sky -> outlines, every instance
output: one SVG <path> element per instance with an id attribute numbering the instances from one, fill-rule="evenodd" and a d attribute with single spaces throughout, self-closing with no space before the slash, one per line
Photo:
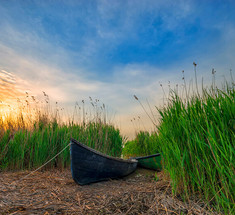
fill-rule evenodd
<path id="1" fill-rule="evenodd" d="M 151 130 L 153 126 L 140 104 L 134 99 L 133 95 L 137 96 L 149 113 L 153 111 L 154 117 L 158 117 L 155 106 L 162 106 L 164 97 L 161 84 L 165 92 L 176 85 L 182 86 L 182 69 L 188 82 L 193 82 L 194 72 L 193 62 L 197 62 L 197 76 L 199 80 L 203 79 L 205 83 L 211 84 L 211 71 L 213 67 L 216 71 L 216 80 L 230 79 L 230 73 L 234 74 L 235 66 L 235 0 L 178 0 L 102 0 L 98 1 L 68 0 L 64 1 L 56 0 L 43 0 L 39 1 L 27 0 L 0 0 L 0 109 L 10 105 L 19 98 L 25 98 L 25 92 L 40 99 L 45 91 L 52 101 L 69 110 L 82 101 L 88 106 L 90 96 L 93 100 L 98 99 L 102 106 L 103 102 L 109 112 L 110 118 L 121 130 L 122 134 L 132 138 L 137 129 L 144 129 Z M 133 123 L 134 118 L 140 121 Z"/>

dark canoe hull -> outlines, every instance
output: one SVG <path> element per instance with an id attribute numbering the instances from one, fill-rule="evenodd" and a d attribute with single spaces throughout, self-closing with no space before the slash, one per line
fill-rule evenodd
<path id="1" fill-rule="evenodd" d="M 125 160 L 105 155 L 89 147 L 84 145 L 73 139 L 71 139 L 71 170 L 74 181 L 80 185 L 83 185 L 92 183 L 105 180 L 123 177 L 128 175 L 136 170 L 137 166 L 137 161 L 133 159 L 131 160 Z"/>
<path id="2" fill-rule="evenodd" d="M 135 157 L 134 159 L 138 160 L 138 166 L 141 167 L 154 170 L 161 170 L 162 168 L 161 161 L 161 157 L 160 153 L 152 155 L 148 156 L 140 157 Z"/>

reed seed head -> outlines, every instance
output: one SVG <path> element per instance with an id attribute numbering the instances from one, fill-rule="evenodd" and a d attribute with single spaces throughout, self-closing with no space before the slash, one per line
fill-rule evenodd
<path id="1" fill-rule="evenodd" d="M 213 67 L 212 69 L 212 74 L 214 75 L 216 72 Z"/>
<path id="2" fill-rule="evenodd" d="M 137 101 L 138 99 L 138 98 L 135 94 L 134 97 Z"/>

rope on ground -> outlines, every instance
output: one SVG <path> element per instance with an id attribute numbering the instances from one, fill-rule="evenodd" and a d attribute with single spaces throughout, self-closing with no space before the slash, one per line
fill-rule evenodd
<path id="1" fill-rule="evenodd" d="M 48 161 L 41 166 L 39 167 L 35 170 L 31 172 L 27 175 L 20 179 L 11 183 L 10 185 L 11 185 L 24 179 L 31 175 L 37 171 L 42 168 L 58 156 L 67 148 L 70 146 L 70 143 L 58 153 Z"/>

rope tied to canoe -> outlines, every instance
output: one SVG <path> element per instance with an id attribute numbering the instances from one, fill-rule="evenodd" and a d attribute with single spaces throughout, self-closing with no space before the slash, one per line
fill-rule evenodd
<path id="1" fill-rule="evenodd" d="M 66 146 L 59 152 L 53 157 L 45 163 L 39 167 L 35 170 L 31 172 L 27 175 L 20 179 L 15 181 L 10 184 L 11 185 L 24 179 L 31 175 L 45 166 L 58 156 L 67 148 L 70 146 L 70 143 Z"/>

